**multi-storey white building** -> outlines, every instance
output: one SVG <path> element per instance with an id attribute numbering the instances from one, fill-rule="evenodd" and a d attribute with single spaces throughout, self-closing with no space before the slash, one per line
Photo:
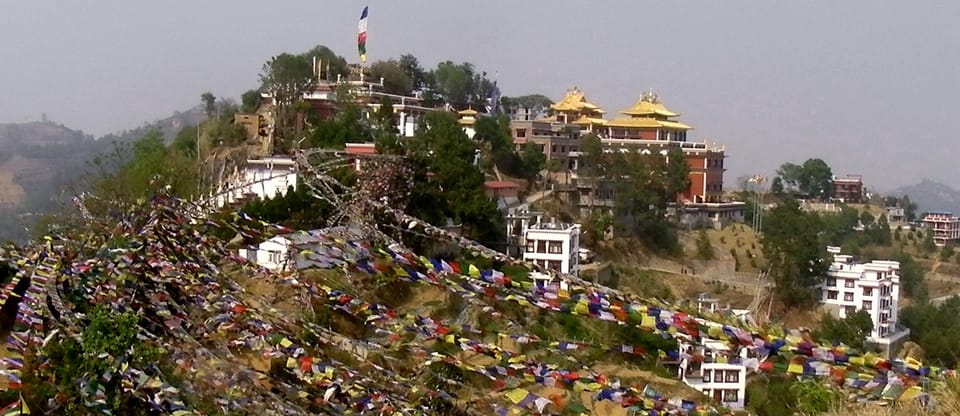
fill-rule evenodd
<path id="1" fill-rule="evenodd" d="M 839 247 L 828 247 L 828 251 L 834 255 L 834 259 L 829 268 L 825 279 L 821 286 L 821 303 L 835 307 L 838 316 L 842 319 L 862 309 L 869 313 L 873 322 L 873 329 L 867 341 L 889 344 L 892 338 L 900 338 L 896 326 L 898 319 L 898 304 L 900 296 L 900 265 L 898 261 L 876 260 L 866 263 L 857 263 L 852 256 L 840 254 Z"/>
<path id="2" fill-rule="evenodd" d="M 579 248 L 580 224 L 560 223 L 539 223 L 529 226 L 524 233 L 524 248 L 523 259 L 537 264 L 547 269 L 569 274 L 578 275 L 579 269 Z"/>
<path id="3" fill-rule="evenodd" d="M 933 237 L 934 243 L 938 246 L 944 246 L 947 242 L 960 240 L 960 217 L 955 216 L 951 213 L 943 212 L 930 212 L 925 214 L 922 220 L 924 226 L 931 232 L 933 232 Z"/>
<path id="4" fill-rule="evenodd" d="M 291 157 L 274 156 L 255 160 L 247 160 L 244 168 L 223 182 L 214 197 L 217 206 L 221 206 L 235 202 L 254 198 L 265 199 L 284 195 L 291 186 L 296 191 L 298 174 L 296 163 Z"/>
<path id="5" fill-rule="evenodd" d="M 741 350 L 739 354 L 733 353 L 724 341 L 704 339 L 701 345 L 680 344 L 680 359 L 679 376 L 682 382 L 706 395 L 715 401 L 731 409 L 743 409 L 745 402 L 747 367 L 742 363 L 746 356 L 746 350 Z"/>

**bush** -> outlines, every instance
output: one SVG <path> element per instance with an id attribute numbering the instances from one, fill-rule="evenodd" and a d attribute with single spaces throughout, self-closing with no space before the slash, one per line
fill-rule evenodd
<path id="1" fill-rule="evenodd" d="M 699 259 L 704 260 L 712 260 L 715 256 L 713 247 L 706 230 L 701 229 L 698 236 L 697 245 L 697 255 Z"/>

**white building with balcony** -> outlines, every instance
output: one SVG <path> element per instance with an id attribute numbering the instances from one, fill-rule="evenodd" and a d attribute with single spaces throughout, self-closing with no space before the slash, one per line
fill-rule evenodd
<path id="1" fill-rule="evenodd" d="M 580 224 L 560 223 L 538 223 L 529 226 L 524 232 L 524 248 L 523 259 L 537 264 L 546 269 L 574 275 L 579 273 Z"/>
<path id="2" fill-rule="evenodd" d="M 289 188 L 297 189 L 298 172 L 296 162 L 291 157 L 275 156 L 261 159 L 247 160 L 244 167 L 222 183 L 219 190 L 214 196 L 216 207 L 244 200 L 273 198 L 284 195 Z"/>
<path id="3" fill-rule="evenodd" d="M 679 376 L 682 382 L 706 395 L 716 402 L 733 410 L 742 409 L 745 403 L 747 367 L 742 363 L 746 358 L 747 349 L 743 349 L 738 353 L 730 350 L 729 346 L 723 341 L 704 339 L 700 345 L 680 343 L 680 357 Z"/>
<path id="4" fill-rule="evenodd" d="M 947 242 L 960 240 L 960 217 L 955 216 L 951 213 L 945 212 L 927 212 L 922 219 L 923 224 L 933 235 L 934 243 L 938 246 L 945 246 Z"/>
<path id="5" fill-rule="evenodd" d="M 820 287 L 822 304 L 830 306 L 839 318 L 845 318 L 860 310 L 868 311 L 873 323 L 873 329 L 867 339 L 868 341 L 883 344 L 889 344 L 907 335 L 909 331 L 897 331 L 898 305 L 900 297 L 900 265 L 898 261 L 876 260 L 866 263 L 857 263 L 851 255 L 841 255 L 839 247 L 828 247 L 828 252 L 835 256 L 828 270 L 826 278 Z"/>

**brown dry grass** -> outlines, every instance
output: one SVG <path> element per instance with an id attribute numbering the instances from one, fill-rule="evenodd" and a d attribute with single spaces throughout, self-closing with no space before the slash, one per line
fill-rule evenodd
<path id="1" fill-rule="evenodd" d="M 914 403 L 908 403 L 895 406 L 882 406 L 874 404 L 853 405 L 847 404 L 822 416 L 953 416 L 960 415 L 960 380 L 948 380 L 943 384 L 933 387 L 930 393 L 936 405 L 931 409 L 924 409 Z"/>
<path id="2" fill-rule="evenodd" d="M 15 205 L 21 202 L 25 196 L 25 190 L 20 185 L 15 182 L 13 173 L 6 170 L 0 170 L 0 206 L 9 205 Z"/>
<path id="3" fill-rule="evenodd" d="M 740 262 L 740 272 L 758 272 L 765 262 L 762 253 L 762 246 L 758 235 L 747 224 L 732 224 L 720 230 L 708 229 L 706 231 L 713 247 L 715 259 L 707 263 L 708 267 L 715 266 L 724 263 L 729 263 L 729 269 L 733 269 L 734 259 L 731 254 L 731 248 L 735 252 Z M 699 236 L 699 229 L 683 233 L 682 240 L 687 257 L 694 258 L 697 252 L 697 240 Z M 751 266 L 750 257 L 753 256 L 756 267 Z"/>

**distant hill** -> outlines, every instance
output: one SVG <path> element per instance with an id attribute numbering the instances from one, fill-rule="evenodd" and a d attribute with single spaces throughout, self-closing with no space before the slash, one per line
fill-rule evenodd
<path id="1" fill-rule="evenodd" d="M 908 195 L 918 206 L 918 213 L 933 211 L 945 211 L 960 214 L 960 191 L 938 182 L 925 179 L 919 183 L 914 185 L 900 187 L 886 194 L 896 196 Z"/>
<path id="2" fill-rule="evenodd" d="M 23 241 L 28 235 L 24 228 L 32 226 L 36 219 L 60 207 L 74 195 L 76 182 L 87 169 L 87 163 L 95 157 L 112 149 L 114 142 L 129 142 L 139 139 L 152 129 L 159 129 L 169 143 L 184 127 L 195 125 L 205 118 L 203 108 L 199 106 L 128 130 L 107 135 L 97 139 L 79 130 L 74 130 L 60 124 L 48 121 L 0 124 L 0 241 L 6 240 Z"/>

